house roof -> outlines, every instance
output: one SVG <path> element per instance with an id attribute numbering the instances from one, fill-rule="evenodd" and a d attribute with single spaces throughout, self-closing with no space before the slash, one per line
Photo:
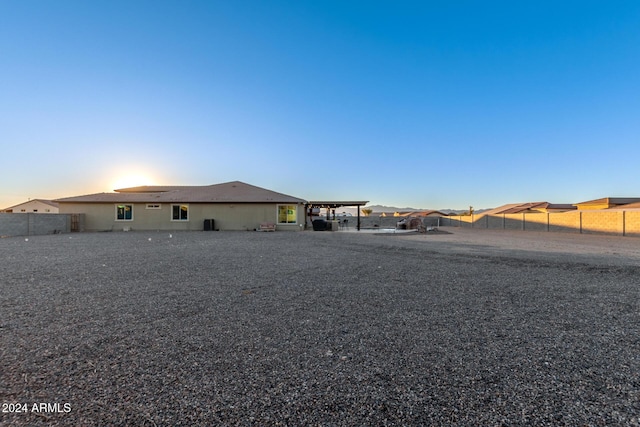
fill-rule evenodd
<path id="1" fill-rule="evenodd" d="M 237 181 L 204 186 L 145 186 L 119 189 L 114 193 L 101 193 L 57 199 L 58 203 L 92 203 L 111 202 L 115 203 L 136 202 L 145 203 L 149 202 L 158 203 L 166 202 L 189 203 L 306 203 L 305 200 Z"/>
<path id="2" fill-rule="evenodd" d="M 634 198 L 606 197 L 607 198 L 602 198 L 583 202 L 577 203 L 576 202 L 575 206 L 582 205 L 599 205 L 603 204 L 612 205 L 624 205 L 633 203 L 640 202 L 640 198 L 636 197 Z"/>
<path id="3" fill-rule="evenodd" d="M 548 204 L 548 202 L 528 202 L 526 203 L 518 203 L 508 204 L 486 211 L 482 212 L 482 214 L 508 214 L 519 213 L 530 209 L 539 208 L 545 208 Z"/>
<path id="4" fill-rule="evenodd" d="M 2 211 L 16 208 L 33 202 L 40 202 L 47 205 L 57 208 L 59 207 L 58 203 L 54 201 L 45 199 L 31 199 L 31 200 L 12 206 L 11 206 L 4 209 Z"/>
<path id="5" fill-rule="evenodd" d="M 576 209 L 574 205 L 568 204 L 554 204 L 546 202 L 529 202 L 525 203 L 521 203 L 509 204 L 487 211 L 481 213 L 486 214 L 490 214 L 494 215 L 499 214 L 509 214 L 520 213 L 525 212 L 532 209 L 543 209 L 574 210 Z"/>
<path id="6" fill-rule="evenodd" d="M 610 210 L 640 210 L 640 202 L 634 202 L 636 203 L 631 203 L 622 205 L 618 205 L 612 208 L 607 209 Z"/>
<path id="7" fill-rule="evenodd" d="M 576 206 L 572 204 L 551 204 L 551 203 L 546 206 L 546 209 L 554 209 L 571 210 L 575 210 L 576 208 Z"/>

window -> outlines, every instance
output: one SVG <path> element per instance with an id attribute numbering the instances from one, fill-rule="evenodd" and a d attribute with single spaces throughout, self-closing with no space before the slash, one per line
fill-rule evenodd
<path id="1" fill-rule="evenodd" d="M 172 220 L 177 221 L 188 221 L 188 205 L 172 205 Z"/>
<path id="2" fill-rule="evenodd" d="M 297 223 L 297 205 L 278 205 L 278 224 L 293 224 Z"/>
<path id="3" fill-rule="evenodd" d="M 121 221 L 131 221 L 133 216 L 133 205 L 117 205 L 116 208 L 116 220 Z"/>

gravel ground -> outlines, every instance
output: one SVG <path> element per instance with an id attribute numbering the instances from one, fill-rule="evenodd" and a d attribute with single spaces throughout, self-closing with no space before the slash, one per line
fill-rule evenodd
<path id="1" fill-rule="evenodd" d="M 275 233 L 238 232 L 144 233 L 94 233 L 0 239 L 0 355 L 1 425 L 74 426 L 320 425 L 324 426 L 405 425 L 577 426 L 640 425 L 640 239 L 451 229 L 449 234 L 383 235 L 327 232 Z M 27 412 L 8 413 L 17 404 Z"/>

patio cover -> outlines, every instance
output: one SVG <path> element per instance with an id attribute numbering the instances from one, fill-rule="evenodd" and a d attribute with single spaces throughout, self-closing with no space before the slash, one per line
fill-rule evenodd
<path id="1" fill-rule="evenodd" d="M 307 209 L 312 208 L 319 208 L 336 209 L 342 207 L 357 207 L 357 229 L 359 232 L 361 225 L 360 206 L 364 206 L 370 202 L 368 201 L 309 201 L 307 205 Z"/>

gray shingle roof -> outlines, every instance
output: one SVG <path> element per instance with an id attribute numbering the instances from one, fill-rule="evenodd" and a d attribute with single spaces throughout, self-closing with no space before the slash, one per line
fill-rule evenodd
<path id="1" fill-rule="evenodd" d="M 204 186 L 145 186 L 119 189 L 114 193 L 101 193 L 57 199 L 58 203 L 66 203 L 137 202 L 143 203 L 152 202 L 156 203 L 167 202 L 200 203 L 306 203 L 305 200 L 237 181 Z"/>

